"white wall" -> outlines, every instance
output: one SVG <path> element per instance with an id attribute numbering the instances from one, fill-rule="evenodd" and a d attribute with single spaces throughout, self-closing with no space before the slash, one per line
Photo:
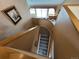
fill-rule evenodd
<path id="1" fill-rule="evenodd" d="M 0 28 L 4 31 L 4 35 L 7 36 L 14 34 L 17 32 L 25 30 L 23 28 L 23 27 L 27 22 L 28 24 L 28 22 L 30 18 L 29 13 L 29 9 L 26 1 L 24 0 L 0 0 Z M 1 11 L 11 6 L 13 6 L 14 5 L 16 7 L 22 18 L 20 22 L 16 25 L 13 24 L 11 20 L 7 18 L 8 17 L 4 15 Z M 27 26 L 26 25 L 26 27 L 27 27 Z"/>

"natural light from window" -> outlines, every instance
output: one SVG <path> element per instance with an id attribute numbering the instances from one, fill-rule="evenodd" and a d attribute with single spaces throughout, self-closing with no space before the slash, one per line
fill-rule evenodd
<path id="1" fill-rule="evenodd" d="M 41 18 L 47 18 L 47 9 L 41 9 L 42 14 L 41 12 Z"/>
<path id="2" fill-rule="evenodd" d="M 41 12 L 42 14 L 41 9 L 37 8 L 36 11 L 36 16 L 37 18 L 41 18 Z"/>
<path id="3" fill-rule="evenodd" d="M 50 16 L 55 16 L 55 9 L 53 8 L 49 8 L 49 13 L 48 11 L 49 15 Z"/>
<path id="4" fill-rule="evenodd" d="M 35 9 L 33 8 L 30 9 L 30 14 L 34 15 L 35 13 Z"/>
<path id="5" fill-rule="evenodd" d="M 33 15 L 35 15 L 36 18 L 48 18 L 48 16 L 54 16 L 55 14 L 55 9 L 53 8 L 31 8 L 30 10 L 30 14 Z"/>

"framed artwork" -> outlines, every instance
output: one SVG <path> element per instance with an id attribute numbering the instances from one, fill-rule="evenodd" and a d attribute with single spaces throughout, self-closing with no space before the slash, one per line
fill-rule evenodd
<path id="1" fill-rule="evenodd" d="M 16 6 L 12 6 L 4 10 L 1 11 L 10 19 L 11 19 L 12 22 L 16 25 L 21 19 L 21 17 L 19 13 L 15 7 Z"/>

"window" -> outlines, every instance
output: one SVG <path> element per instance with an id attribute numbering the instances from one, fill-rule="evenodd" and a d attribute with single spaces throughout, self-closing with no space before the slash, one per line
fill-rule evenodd
<path id="1" fill-rule="evenodd" d="M 35 8 L 31 8 L 30 10 L 30 14 L 34 15 L 35 13 Z"/>
<path id="2" fill-rule="evenodd" d="M 36 16 L 37 18 L 41 18 L 41 12 L 42 14 L 41 9 L 37 8 L 36 11 Z"/>
<path id="3" fill-rule="evenodd" d="M 53 8 L 31 8 L 30 10 L 30 14 L 33 15 L 35 15 L 36 18 L 47 18 L 49 16 L 54 16 L 55 14 L 55 9 Z"/>
<path id="4" fill-rule="evenodd" d="M 41 15 L 42 18 L 47 18 L 47 9 L 42 9 L 41 12 L 42 12 Z"/>
<path id="5" fill-rule="evenodd" d="M 37 8 L 36 11 L 36 17 L 39 18 L 47 18 L 47 9 L 43 9 Z"/>
<path id="6" fill-rule="evenodd" d="M 49 8 L 49 13 L 48 11 L 49 16 L 55 16 L 55 9 L 53 8 Z"/>

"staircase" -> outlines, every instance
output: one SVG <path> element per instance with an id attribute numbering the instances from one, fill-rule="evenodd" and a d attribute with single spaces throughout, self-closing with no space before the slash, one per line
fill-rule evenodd
<path id="1" fill-rule="evenodd" d="M 48 55 L 48 51 L 49 41 L 49 34 L 48 30 L 44 29 L 42 30 L 41 31 L 41 32 L 39 36 L 39 42 L 38 49 L 38 53 L 36 53 L 40 55 L 47 56 Z"/>

